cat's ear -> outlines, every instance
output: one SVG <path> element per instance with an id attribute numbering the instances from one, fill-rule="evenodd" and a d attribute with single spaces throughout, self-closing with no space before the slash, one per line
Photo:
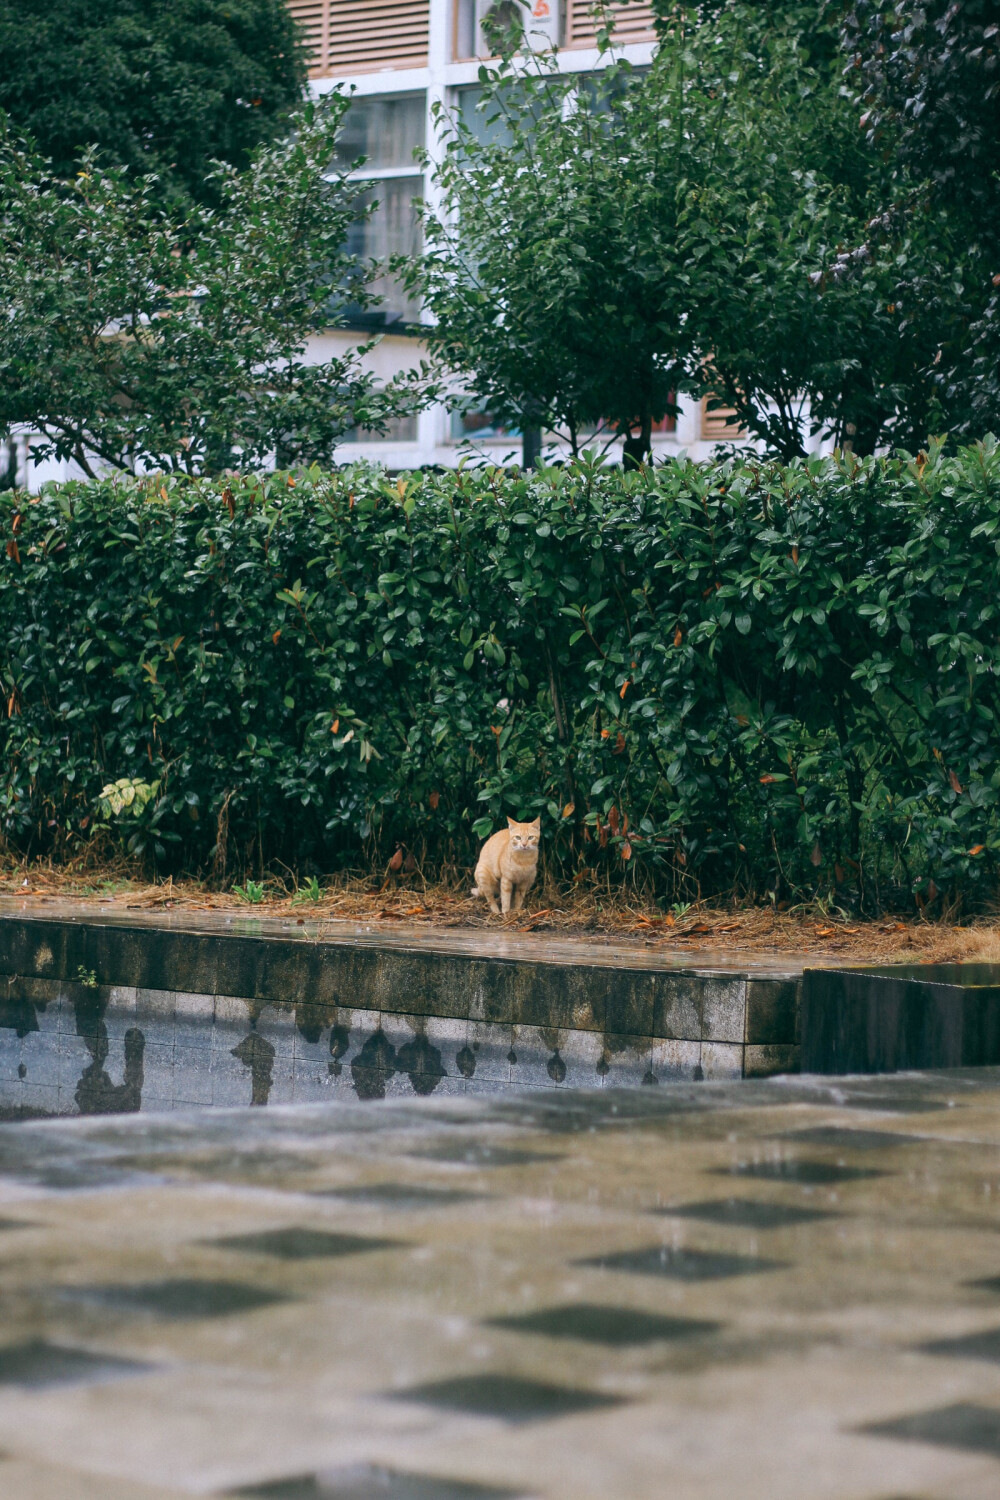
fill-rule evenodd
<path id="1" fill-rule="evenodd" d="M 508 828 L 512 829 L 519 826 L 516 820 L 509 816 L 508 817 L 507 821 L 508 823 Z"/>
<path id="2" fill-rule="evenodd" d="M 532 823 L 528 825 L 528 826 L 537 830 L 540 832 L 540 814 Z"/>

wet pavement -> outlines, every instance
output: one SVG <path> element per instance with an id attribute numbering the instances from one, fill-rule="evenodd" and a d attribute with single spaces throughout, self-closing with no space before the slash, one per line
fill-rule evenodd
<path id="1" fill-rule="evenodd" d="M 788 1079 L 647 1089 L 447 1098 L 57 1120 L 0 1127 L 0 1495 L 11 1500 L 139 1500 L 181 1495 L 416 1500 L 996 1500 L 1000 1478 L 1000 1069 L 851 1080 Z"/>

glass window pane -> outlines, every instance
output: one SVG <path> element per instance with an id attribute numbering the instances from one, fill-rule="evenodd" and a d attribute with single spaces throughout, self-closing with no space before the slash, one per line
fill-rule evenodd
<path id="1" fill-rule="evenodd" d="M 399 178 L 375 183 L 361 198 L 363 205 L 378 200 L 378 206 L 370 218 L 355 223 L 348 236 L 347 247 L 350 253 L 362 260 L 384 261 L 394 254 L 417 255 L 420 249 L 419 225 L 413 202 L 423 194 L 422 178 Z M 371 290 L 384 299 L 376 311 L 391 318 L 415 322 L 419 315 L 419 303 L 407 295 L 391 275 L 383 274 L 371 283 Z"/>
<path id="2" fill-rule="evenodd" d="M 414 150 L 423 146 L 425 138 L 425 100 L 423 94 L 393 99 L 355 99 L 346 114 L 335 157 L 336 166 L 346 168 L 361 156 L 365 157 L 364 171 L 414 166 Z"/>

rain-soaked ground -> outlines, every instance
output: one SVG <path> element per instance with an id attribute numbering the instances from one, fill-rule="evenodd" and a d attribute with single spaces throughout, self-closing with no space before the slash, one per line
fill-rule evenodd
<path id="1" fill-rule="evenodd" d="M 615 1092 L 566 1092 L 49 1121 L 0 1127 L 0 1289 L 0 1495 L 11 1500 L 141 1500 L 189 1494 L 403 1500 L 998 1500 L 1000 1477 L 1000 1070 L 848 1080 L 792 1079 Z"/>

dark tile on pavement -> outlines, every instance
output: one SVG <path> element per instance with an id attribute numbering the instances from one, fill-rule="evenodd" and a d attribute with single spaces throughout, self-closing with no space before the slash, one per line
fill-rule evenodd
<path id="1" fill-rule="evenodd" d="M 656 1245 L 637 1250 L 620 1252 L 577 1260 L 573 1264 L 601 1269 L 660 1276 L 683 1281 L 702 1281 L 783 1269 L 787 1267 L 787 1262 L 724 1252 L 674 1248 L 670 1246 Z"/>
<path id="2" fill-rule="evenodd" d="M 144 1373 L 153 1368 L 148 1364 L 108 1354 L 52 1344 L 42 1340 L 31 1340 L 0 1348 L 0 1384 L 35 1390 L 110 1380 Z"/>
<path id="3" fill-rule="evenodd" d="M 662 1216 L 690 1218 L 715 1224 L 754 1229 L 776 1229 L 836 1217 L 828 1211 L 776 1203 L 730 1198 L 659 1208 L 652 1211 Z"/>
<path id="4" fill-rule="evenodd" d="M 401 1210 L 446 1207 L 480 1199 L 485 1200 L 489 1195 L 466 1190 L 401 1183 L 388 1182 L 368 1185 L 315 1190 L 311 1196 L 341 1199 L 348 1201 Z"/>
<path id="5" fill-rule="evenodd" d="M 739 1164 L 729 1168 L 714 1169 L 721 1175 L 731 1175 L 767 1181 L 795 1183 L 812 1186 L 831 1186 L 854 1181 L 874 1178 L 886 1175 L 878 1170 L 813 1160 L 773 1160 L 756 1163 Z"/>
<path id="6" fill-rule="evenodd" d="M 809 1145 L 830 1147 L 840 1150 L 874 1150 L 927 1144 L 926 1139 L 919 1136 L 897 1132 L 833 1126 L 815 1126 L 782 1132 L 777 1138 Z"/>
<path id="7" fill-rule="evenodd" d="M 512 1424 L 519 1424 L 551 1419 L 621 1405 L 623 1399 L 602 1393 L 498 1373 L 458 1376 L 389 1393 L 393 1399 L 430 1405 L 467 1414 L 499 1419 Z"/>
<path id="8" fill-rule="evenodd" d="M 69 1289 L 62 1294 L 68 1298 L 118 1311 L 149 1315 L 169 1320 L 217 1317 L 253 1311 L 262 1307 L 292 1299 L 286 1294 L 242 1283 L 222 1280 L 189 1278 L 172 1278 L 157 1281 L 103 1285 Z"/>
<path id="9" fill-rule="evenodd" d="M 921 1352 L 948 1357 L 982 1360 L 1000 1364 L 1000 1328 L 992 1328 L 962 1336 L 931 1341 L 918 1345 Z"/>
<path id="10" fill-rule="evenodd" d="M 394 1248 L 405 1248 L 406 1242 L 393 1239 L 369 1237 L 347 1233 L 323 1231 L 304 1227 L 290 1227 L 281 1229 L 224 1237 L 200 1242 L 211 1247 L 244 1253 L 264 1255 L 289 1260 L 336 1257 Z"/>
<path id="11" fill-rule="evenodd" d="M 860 1427 L 857 1431 L 876 1436 L 923 1443 L 1000 1457 L 1000 1410 L 971 1403 L 957 1403 L 950 1406 L 930 1410 Z"/>
<path id="12" fill-rule="evenodd" d="M 393 1470 L 378 1466 L 365 1464 L 329 1471 L 294 1476 L 245 1487 L 230 1493 L 242 1500 L 322 1500 L 383 1500 L 517 1500 L 523 1492 L 430 1475 Z"/>
<path id="13" fill-rule="evenodd" d="M 722 1325 L 712 1321 L 664 1315 L 640 1310 L 585 1303 L 577 1303 L 521 1315 L 501 1316 L 485 1320 L 489 1326 L 559 1338 L 569 1338 L 614 1347 L 642 1345 L 661 1340 L 681 1340 L 715 1332 Z"/>

